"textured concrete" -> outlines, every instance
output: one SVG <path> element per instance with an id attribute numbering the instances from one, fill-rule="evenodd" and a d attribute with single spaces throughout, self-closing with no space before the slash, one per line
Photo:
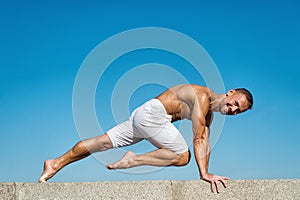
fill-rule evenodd
<path id="1" fill-rule="evenodd" d="M 222 188 L 221 193 L 218 194 L 210 192 L 210 185 L 203 181 L 198 180 L 196 181 L 141 181 L 119 182 L 95 182 L 73 183 L 0 183 L 0 199 L 14 199 L 19 200 L 28 199 L 32 200 L 37 199 L 112 199 L 128 199 L 132 200 L 149 199 L 156 199 L 169 200 L 173 199 L 177 200 L 188 199 L 276 199 L 300 199 L 300 180 L 233 180 L 228 182 L 228 188 L 226 189 Z"/>
<path id="2" fill-rule="evenodd" d="M 180 181 L 172 182 L 173 199 L 222 199 L 231 199 L 229 200 L 238 199 L 296 199 L 300 199 L 300 180 L 235 180 L 228 182 L 228 187 L 225 189 L 221 187 L 221 191 L 219 194 L 211 193 L 210 189 L 210 185 L 204 182 L 194 181 Z"/>
<path id="3" fill-rule="evenodd" d="M 5 200 L 8 199 L 15 199 L 15 183 L 0 183 L 0 200 L 5 199 Z"/>

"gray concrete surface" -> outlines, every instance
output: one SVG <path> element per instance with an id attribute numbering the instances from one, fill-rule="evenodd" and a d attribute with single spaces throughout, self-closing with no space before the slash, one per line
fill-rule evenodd
<path id="1" fill-rule="evenodd" d="M 30 200 L 41 199 L 95 199 L 123 199 L 137 200 L 144 199 L 180 200 L 187 199 L 258 199 L 300 199 L 300 180 L 296 179 L 292 179 L 290 180 L 232 180 L 228 182 L 228 188 L 223 188 L 219 194 L 211 193 L 209 184 L 203 181 L 198 180 L 188 181 L 141 181 L 119 182 L 88 182 L 66 183 L 0 183 L 0 199 L 6 200 L 7 199 L 21 200 L 26 199 Z"/>

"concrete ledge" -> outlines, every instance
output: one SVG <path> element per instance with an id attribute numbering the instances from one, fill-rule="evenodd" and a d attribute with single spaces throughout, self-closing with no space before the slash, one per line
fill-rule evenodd
<path id="1" fill-rule="evenodd" d="M 198 180 L 188 181 L 141 181 L 119 182 L 89 182 L 67 183 L 0 183 L 0 199 L 16 199 L 20 200 L 27 199 L 97 199 L 134 199 L 138 200 L 143 199 L 158 199 L 169 200 L 173 199 L 177 200 L 188 199 L 269 199 L 300 199 L 300 180 L 296 179 L 290 180 L 232 180 L 228 182 L 228 188 L 224 189 L 223 187 L 220 194 L 212 193 L 210 191 L 210 185 L 203 181 Z"/>

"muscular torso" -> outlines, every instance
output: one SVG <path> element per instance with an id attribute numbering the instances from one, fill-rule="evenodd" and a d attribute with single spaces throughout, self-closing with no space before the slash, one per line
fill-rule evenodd
<path id="1" fill-rule="evenodd" d="M 185 119 L 191 119 L 192 113 L 193 115 L 194 109 L 195 99 L 201 99 L 201 97 L 205 98 L 210 96 L 210 90 L 206 87 L 195 85 L 188 84 L 184 85 L 179 85 L 169 89 L 158 96 L 156 98 L 160 100 L 163 104 L 166 110 L 169 115 L 172 115 L 172 120 L 173 122 L 178 120 Z M 210 123 L 212 117 L 212 113 L 213 112 L 209 111 L 206 113 L 204 113 L 207 122 Z M 211 103 L 206 101 L 205 101 L 205 103 Z M 201 105 L 204 106 L 210 106 L 208 105 Z"/>

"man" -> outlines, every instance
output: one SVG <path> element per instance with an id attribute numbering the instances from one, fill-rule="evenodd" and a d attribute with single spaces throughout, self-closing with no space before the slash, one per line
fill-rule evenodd
<path id="1" fill-rule="evenodd" d="M 79 142 L 75 146 L 62 156 L 52 160 L 46 160 L 44 164 L 44 171 L 38 182 L 45 182 L 57 173 L 61 169 L 65 166 L 73 162 L 84 158 L 93 153 L 123 146 L 131 145 L 140 141 L 146 139 L 158 148 L 157 150 L 140 155 L 136 155 L 130 151 L 125 154 L 122 159 L 112 164 L 105 166 L 109 169 L 120 169 L 129 168 L 142 165 L 165 166 L 182 166 L 187 165 L 190 159 L 190 152 L 184 139 L 172 122 L 183 119 L 188 119 L 192 121 L 192 128 L 194 135 L 193 144 L 195 157 L 198 167 L 201 179 L 210 182 L 212 192 L 214 192 L 214 187 L 219 192 L 219 181 L 226 187 L 227 177 L 217 176 L 208 172 L 208 166 L 210 154 L 209 137 L 209 128 L 213 118 L 213 112 L 220 112 L 221 114 L 232 115 L 238 114 L 252 108 L 253 100 L 251 93 L 247 90 L 243 88 L 231 90 L 224 94 L 217 94 L 206 87 L 189 84 L 184 84 L 173 87 L 167 90 L 155 98 L 145 103 L 134 111 L 128 121 L 122 123 L 111 129 L 105 134 Z"/>

